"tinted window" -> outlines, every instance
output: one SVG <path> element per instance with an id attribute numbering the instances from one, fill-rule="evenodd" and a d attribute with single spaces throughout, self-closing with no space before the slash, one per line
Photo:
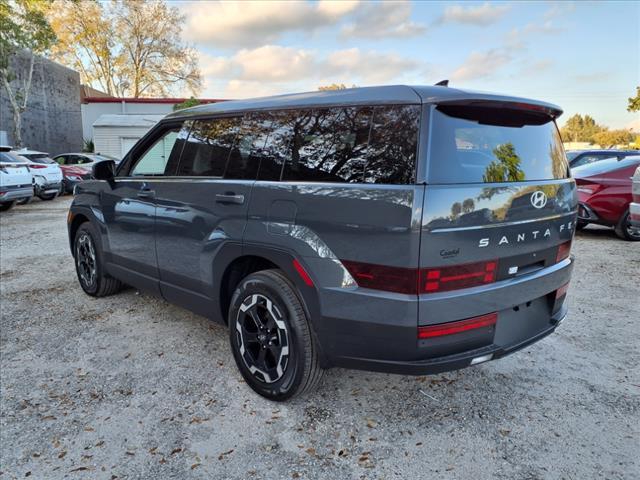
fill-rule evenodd
<path id="1" fill-rule="evenodd" d="M 363 179 L 364 183 L 393 184 L 409 184 L 415 182 L 415 169 L 420 110 L 419 106 L 404 106 L 376 107 L 374 111 L 367 157 Z"/>
<path id="2" fill-rule="evenodd" d="M 282 112 L 278 117 L 274 130 L 284 140 L 280 143 L 288 142 L 288 149 L 282 179 L 288 181 L 339 182 L 362 182 L 368 142 L 372 108 L 363 108 L 345 107 L 341 108 L 310 110 L 294 112 Z"/>
<path id="3" fill-rule="evenodd" d="M 222 177 L 224 172 L 240 126 L 240 118 L 234 117 L 194 121 L 188 134 L 187 139 L 177 172 L 178 176 L 201 176 Z"/>
<path id="4" fill-rule="evenodd" d="M 252 180 L 256 179 L 260 163 L 264 154 L 263 149 L 270 132 L 271 119 L 270 115 L 266 113 L 257 112 L 244 116 L 237 138 L 230 153 L 224 177 L 230 179 L 248 179 Z"/>
<path id="5" fill-rule="evenodd" d="M 51 164 L 56 163 L 56 162 L 45 154 L 23 154 L 21 155 L 36 163 L 45 164 Z"/>
<path id="6" fill-rule="evenodd" d="M 182 142 L 176 142 L 181 129 L 177 127 L 172 129 L 163 131 L 158 139 L 136 160 L 131 172 L 132 176 L 147 175 L 164 175 L 166 167 L 170 160 L 179 157 L 182 147 Z"/>
<path id="7" fill-rule="evenodd" d="M 478 107 L 440 107 L 434 110 L 432 118 L 432 131 L 430 140 L 429 181 L 433 183 L 476 183 L 509 182 L 566 178 L 568 174 L 567 163 L 560 137 L 554 122 L 545 117 L 515 110 Z"/>
<path id="8" fill-rule="evenodd" d="M 615 158 L 614 154 L 609 155 L 601 154 L 591 154 L 589 155 L 585 155 L 574 161 L 571 166 L 576 167 L 593 163 L 608 158 Z"/>

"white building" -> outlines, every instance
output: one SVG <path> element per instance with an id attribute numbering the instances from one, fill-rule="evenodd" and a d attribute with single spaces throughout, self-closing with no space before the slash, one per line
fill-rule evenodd
<path id="1" fill-rule="evenodd" d="M 97 152 L 120 158 L 154 125 L 162 118 L 173 111 L 175 105 L 184 102 L 186 98 L 118 98 L 106 96 L 90 96 L 82 95 L 81 103 L 82 123 L 82 136 L 85 141 L 93 140 L 96 153 Z M 213 103 L 223 100 L 213 99 L 198 99 L 202 103 Z M 95 95 L 102 93 L 91 89 L 90 94 Z"/>
<path id="2" fill-rule="evenodd" d="M 137 141 L 141 138 L 159 121 L 164 117 L 164 115 L 140 114 L 131 114 L 127 115 L 117 114 L 102 114 L 93 124 L 93 132 L 92 136 L 96 153 L 108 155 L 118 158 L 122 158 Z"/>

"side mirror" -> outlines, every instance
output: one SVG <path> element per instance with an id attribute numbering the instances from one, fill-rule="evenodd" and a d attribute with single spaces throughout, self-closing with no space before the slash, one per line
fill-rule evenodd
<path id="1" fill-rule="evenodd" d="M 95 179 L 100 180 L 104 180 L 109 181 L 113 179 L 115 175 L 115 162 L 112 160 L 104 160 L 96 163 L 92 166 L 92 174 Z"/>

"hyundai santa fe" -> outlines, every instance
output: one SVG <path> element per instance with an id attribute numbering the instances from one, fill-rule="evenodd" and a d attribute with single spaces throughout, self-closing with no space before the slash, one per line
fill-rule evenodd
<path id="1" fill-rule="evenodd" d="M 113 295 L 125 284 L 151 293 L 228 326 L 231 348 L 242 377 L 257 393 L 274 400 L 284 400 L 314 388 L 326 368 L 339 367 L 421 375 L 466 367 L 505 356 L 552 333 L 567 314 L 565 299 L 573 265 L 570 249 L 575 227 L 578 199 L 555 121 L 562 111 L 556 106 L 538 101 L 439 87 L 386 86 L 288 95 L 205 105 L 169 114 L 134 146 L 117 168 L 107 160 L 92 167 L 95 180 L 79 183 L 68 217 L 69 239 L 81 288 L 91 296 Z"/>

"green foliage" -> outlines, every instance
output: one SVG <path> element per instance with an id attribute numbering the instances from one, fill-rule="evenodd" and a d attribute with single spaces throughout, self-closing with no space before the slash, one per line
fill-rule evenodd
<path id="1" fill-rule="evenodd" d="M 495 182 L 520 181 L 524 181 L 525 175 L 520 167 L 521 161 L 520 157 L 516 154 L 514 145 L 510 142 L 499 145 L 493 150 L 496 160 L 492 161 L 486 168 L 483 177 L 484 182 L 490 183 Z"/>
<path id="2" fill-rule="evenodd" d="M 55 35 L 45 15 L 46 10 L 50 2 L 43 0 L 0 0 L 0 70 L 9 71 L 9 57 L 19 50 L 26 49 L 36 54 L 43 54 L 52 46 L 56 39 Z"/>
<path id="3" fill-rule="evenodd" d="M 355 84 L 350 87 L 348 87 L 344 84 L 340 83 L 340 84 L 333 83 L 333 84 L 323 86 L 319 86 L 318 89 L 320 91 L 342 90 L 349 88 L 358 88 Z"/>
<path id="4" fill-rule="evenodd" d="M 95 151 L 95 147 L 94 143 L 92 139 L 84 139 L 83 142 L 83 147 L 82 151 L 86 153 L 94 153 Z"/>
<path id="5" fill-rule="evenodd" d="M 560 131 L 563 141 L 568 142 L 591 142 L 594 135 L 606 129 L 605 127 L 597 124 L 593 118 L 588 115 L 583 116 L 579 114 L 576 114 L 569 118 L 564 126 Z"/>
<path id="6" fill-rule="evenodd" d="M 201 102 L 197 99 L 192 96 L 191 97 L 187 99 L 180 103 L 174 105 L 173 108 L 174 111 L 180 110 L 200 105 Z"/>
<path id="7" fill-rule="evenodd" d="M 625 146 L 634 141 L 634 135 L 630 131 L 624 130 L 606 130 L 593 135 L 593 142 L 599 144 L 603 148 L 611 148 L 619 145 L 623 145 Z"/>
<path id="8" fill-rule="evenodd" d="M 632 97 L 628 98 L 628 105 L 627 110 L 630 112 L 635 112 L 640 111 L 640 86 L 636 86 L 636 93 L 635 97 Z"/>

